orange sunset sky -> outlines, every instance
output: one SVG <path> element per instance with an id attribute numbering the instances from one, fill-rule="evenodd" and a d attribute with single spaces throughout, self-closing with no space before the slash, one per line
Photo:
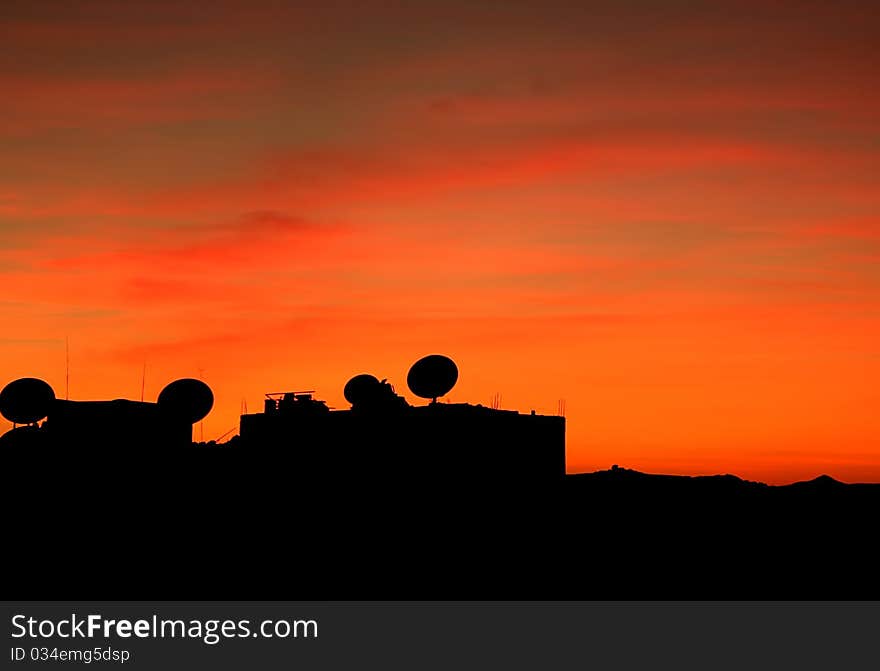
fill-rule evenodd
<path id="1" fill-rule="evenodd" d="M 216 407 L 194 434 L 212 440 L 236 426 L 243 401 L 260 411 L 264 392 L 310 388 L 334 407 L 345 407 L 342 386 L 356 372 L 386 377 L 407 395 L 405 373 L 415 358 L 437 351 L 454 357 L 462 374 L 449 399 L 487 404 L 497 392 L 506 408 L 555 414 L 559 398 L 567 400 L 569 472 L 620 466 L 678 474 L 730 473 L 779 484 L 827 473 L 846 481 L 880 481 L 880 46 L 880 18 L 869 2 L 479 2 L 153 2 L 5 2 L 0 25 L 0 385 L 20 376 L 42 377 L 65 395 L 65 338 L 70 342 L 70 399 L 139 398 L 143 363 L 148 401 L 175 377 L 202 377 L 215 391 Z"/>

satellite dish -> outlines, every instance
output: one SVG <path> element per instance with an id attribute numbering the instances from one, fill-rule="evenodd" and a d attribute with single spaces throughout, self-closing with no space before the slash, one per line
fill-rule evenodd
<path id="1" fill-rule="evenodd" d="M 369 402 L 370 399 L 374 397 L 381 384 L 377 378 L 368 374 L 360 374 L 351 378 L 346 384 L 343 391 L 345 399 L 353 405 Z"/>
<path id="2" fill-rule="evenodd" d="M 408 388 L 417 396 L 436 401 L 437 398 L 445 395 L 454 387 L 458 378 L 458 370 L 456 364 L 448 357 L 441 355 L 433 354 L 420 359 L 410 368 L 407 378 Z"/>
<path id="3" fill-rule="evenodd" d="M 9 421 L 18 424 L 27 424 L 39 421 L 47 416 L 55 399 L 54 391 L 49 384 L 42 380 L 34 378 L 21 378 L 6 385 L 0 393 L 0 414 Z"/>
<path id="4" fill-rule="evenodd" d="M 157 402 L 161 410 L 189 423 L 196 423 L 205 417 L 213 407 L 214 397 L 210 387 L 200 380 L 189 378 L 183 378 L 170 383 L 160 392 Z"/>

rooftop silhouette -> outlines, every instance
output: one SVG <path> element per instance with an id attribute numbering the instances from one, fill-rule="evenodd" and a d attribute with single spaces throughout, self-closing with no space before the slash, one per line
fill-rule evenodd
<path id="1" fill-rule="evenodd" d="M 0 392 L 0 412 L 11 421 L 25 424 L 0 436 L 0 457 L 10 476 L 3 503 L 12 514 L 10 565 L 20 590 L 75 598 L 82 587 L 93 598 L 112 597 L 145 598 L 548 598 L 877 598 L 880 588 L 871 552 L 876 512 L 880 509 L 880 485 L 845 485 L 827 477 L 778 488 L 725 475 L 701 477 L 651 475 L 618 467 L 591 474 L 565 475 L 565 418 L 439 401 L 458 381 L 458 367 L 447 356 L 431 355 L 414 363 L 406 379 L 412 393 L 428 402 L 411 406 L 388 381 L 364 372 L 350 378 L 343 389 L 351 408 L 332 410 L 311 391 L 268 392 L 262 412 L 242 415 L 239 435 L 221 446 L 192 442 L 192 426 L 212 410 L 213 392 L 201 380 L 181 379 L 167 385 L 154 402 L 60 400 L 46 383 L 31 378 L 14 381 Z"/>

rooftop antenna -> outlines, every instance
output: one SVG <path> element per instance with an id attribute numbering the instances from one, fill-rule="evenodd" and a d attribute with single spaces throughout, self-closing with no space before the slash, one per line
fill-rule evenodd
<path id="1" fill-rule="evenodd" d="M 203 418 L 199 421 L 200 431 L 200 442 L 204 443 L 204 429 Z M 197 369 L 200 380 L 203 380 L 204 369 L 200 365 Z"/>
<path id="2" fill-rule="evenodd" d="M 69 336 L 65 336 L 66 360 L 66 387 L 65 400 L 69 400 Z"/>
<path id="3" fill-rule="evenodd" d="M 238 428 L 237 426 L 233 426 L 233 427 L 224 433 L 222 434 L 217 438 L 216 438 L 214 442 L 218 443 L 224 438 L 233 432 Z"/>

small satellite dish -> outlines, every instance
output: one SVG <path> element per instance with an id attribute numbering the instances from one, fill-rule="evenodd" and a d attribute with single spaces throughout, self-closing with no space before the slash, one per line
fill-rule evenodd
<path id="1" fill-rule="evenodd" d="M 345 399 L 353 405 L 369 402 L 380 388 L 381 382 L 375 377 L 368 374 L 360 374 L 351 378 L 346 384 L 343 391 Z"/>
<path id="2" fill-rule="evenodd" d="M 55 399 L 55 394 L 50 385 L 41 379 L 31 378 L 21 378 L 6 385 L 0 393 L 0 414 L 9 421 L 18 424 L 27 424 L 39 421 L 47 416 Z"/>
<path id="3" fill-rule="evenodd" d="M 214 396 L 209 386 L 200 380 L 189 378 L 183 378 L 170 383 L 160 392 L 157 402 L 161 410 L 170 414 L 179 419 L 195 423 L 207 416 L 213 406 Z"/>
<path id="4" fill-rule="evenodd" d="M 407 378 L 407 383 L 410 390 L 418 397 L 435 400 L 439 397 L 446 395 L 456 384 L 458 377 L 458 370 L 456 364 L 448 357 L 442 355 L 434 354 L 420 359 L 411 366 Z"/>

